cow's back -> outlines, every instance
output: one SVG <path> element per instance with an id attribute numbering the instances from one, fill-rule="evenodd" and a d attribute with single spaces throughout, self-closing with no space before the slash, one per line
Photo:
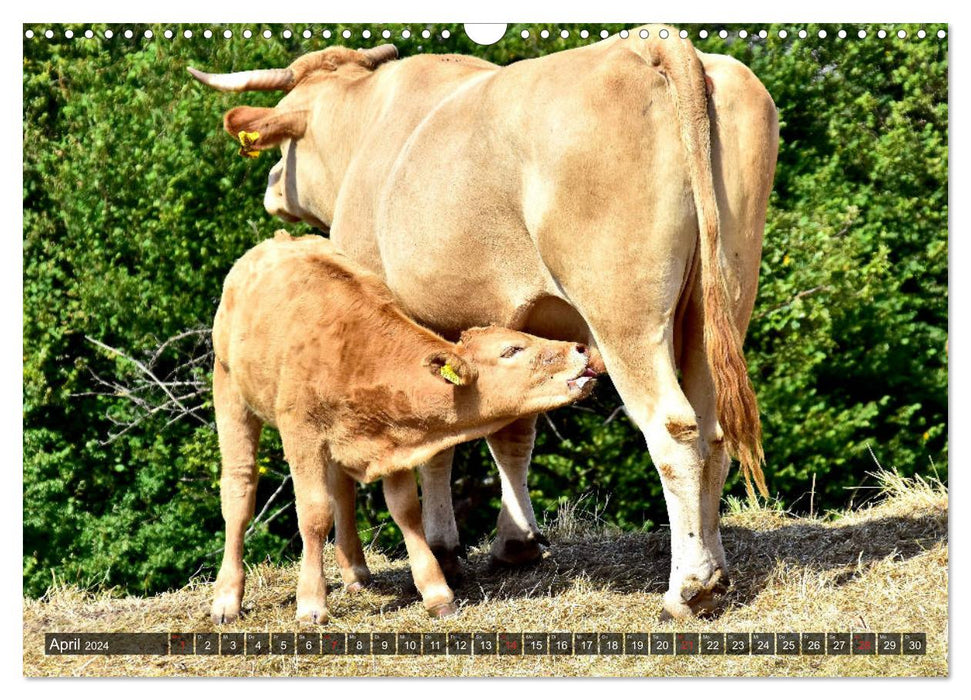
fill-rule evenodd
<path id="1" fill-rule="evenodd" d="M 379 203 L 375 235 L 388 284 L 408 311 L 433 328 L 447 330 L 493 322 L 514 326 L 523 309 L 543 298 L 567 298 L 555 265 L 581 265 L 597 276 L 616 259 L 612 274 L 624 277 L 623 267 L 636 259 L 642 239 L 598 241 L 597 233 L 568 224 L 554 229 L 558 240 L 540 241 L 548 212 L 570 207 L 623 210 L 659 208 L 661 204 L 643 204 L 646 199 L 673 201 L 687 227 L 693 224 L 693 208 L 680 206 L 688 185 L 674 113 L 663 78 L 617 40 L 516 63 L 484 77 L 442 106 L 418 127 L 396 162 Z M 652 184 L 652 165 L 666 156 L 680 165 L 674 176 Z M 634 178 L 642 184 L 628 191 L 616 187 L 617 181 Z M 629 242 L 636 250 L 622 253 Z"/>
<path id="2" fill-rule="evenodd" d="M 373 122 L 360 143 L 356 145 L 354 155 L 346 172 L 336 204 L 330 235 L 338 250 L 384 279 L 385 272 L 376 236 L 376 213 L 391 172 L 418 127 L 447 100 L 466 85 L 499 69 L 493 64 L 473 57 L 448 54 L 444 55 L 420 55 L 387 64 L 371 78 L 367 95 L 350 95 L 349 99 L 365 99 L 367 104 L 360 107 L 360 112 L 372 115 Z"/>

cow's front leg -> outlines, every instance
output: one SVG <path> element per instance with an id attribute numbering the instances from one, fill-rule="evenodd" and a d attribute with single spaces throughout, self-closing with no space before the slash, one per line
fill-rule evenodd
<path id="1" fill-rule="evenodd" d="M 549 544 L 537 525 L 527 485 L 527 474 L 536 433 L 536 415 L 518 420 L 486 438 L 491 453 L 499 470 L 502 504 L 497 525 L 497 536 L 491 550 L 492 561 L 504 565 L 521 565 L 537 560 L 542 554 L 541 546 Z"/>
<path id="2" fill-rule="evenodd" d="M 399 527 L 404 538 L 415 585 L 422 597 L 424 606 L 432 617 L 442 617 L 455 614 L 457 609 L 453 601 L 455 596 L 447 583 L 440 567 L 426 540 L 422 525 L 422 515 L 414 475 L 409 471 L 391 473 L 383 478 L 383 487 L 386 503 L 394 521 Z"/>
<path id="3" fill-rule="evenodd" d="M 422 521 L 427 542 L 438 562 L 450 586 L 457 586 L 462 580 L 462 569 L 459 560 L 461 549 L 458 531 L 454 515 L 451 486 L 451 471 L 455 448 L 450 448 L 437 455 L 420 467 Z"/>

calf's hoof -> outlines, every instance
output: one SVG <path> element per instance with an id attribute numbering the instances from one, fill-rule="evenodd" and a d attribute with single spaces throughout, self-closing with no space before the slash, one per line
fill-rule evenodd
<path id="1" fill-rule="evenodd" d="M 234 622 L 239 618 L 240 614 L 241 601 L 235 595 L 229 594 L 225 594 L 215 598 L 211 610 L 211 619 L 214 625 L 230 624 Z"/>
<path id="2" fill-rule="evenodd" d="M 463 568 L 459 559 L 462 554 L 462 547 L 449 548 L 441 545 L 432 545 L 430 548 L 438 563 L 449 586 L 454 589 L 460 585 L 464 578 Z"/>
<path id="3" fill-rule="evenodd" d="M 550 545 L 549 541 L 541 532 L 531 533 L 524 539 L 516 539 L 496 540 L 492 547 L 490 559 L 490 563 L 496 567 L 516 567 L 528 565 L 537 562 L 542 556 L 542 547 Z"/>
<path id="4" fill-rule="evenodd" d="M 696 577 L 692 576 L 684 580 L 679 591 L 675 593 L 669 590 L 664 597 L 663 609 L 660 617 L 661 621 L 680 619 L 710 615 L 716 611 L 722 602 L 722 598 L 730 586 L 730 578 L 720 569 L 716 569 L 707 580 L 703 582 Z"/>
<path id="5" fill-rule="evenodd" d="M 349 581 L 345 581 L 345 590 L 349 593 L 359 593 L 371 584 L 372 578 L 369 571 L 356 571 Z"/>
<path id="6" fill-rule="evenodd" d="M 427 611 L 430 617 L 435 618 L 444 618 L 456 616 L 458 613 L 458 608 L 454 601 L 430 607 Z"/>
<path id="7" fill-rule="evenodd" d="M 328 622 L 329 616 L 326 606 L 318 604 L 312 604 L 302 605 L 298 603 L 296 618 L 298 622 L 309 624 L 324 624 Z"/>

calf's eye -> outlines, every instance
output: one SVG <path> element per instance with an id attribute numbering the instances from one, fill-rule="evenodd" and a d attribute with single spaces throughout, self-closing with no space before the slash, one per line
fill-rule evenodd
<path id="1" fill-rule="evenodd" d="M 525 348 L 518 346 L 510 346 L 505 348 L 501 354 L 501 358 L 510 358 L 519 352 L 520 352 Z"/>

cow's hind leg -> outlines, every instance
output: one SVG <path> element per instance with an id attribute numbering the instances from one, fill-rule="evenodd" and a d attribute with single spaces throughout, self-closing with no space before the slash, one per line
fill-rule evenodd
<path id="1" fill-rule="evenodd" d="M 323 572 L 323 546 L 333 524 L 334 510 L 332 496 L 328 491 L 327 463 L 324 458 L 324 450 L 315 426 L 280 420 L 280 429 L 285 455 L 290 465 L 293 478 L 299 529 L 303 544 L 303 551 L 298 579 L 296 601 L 297 605 L 296 616 L 299 621 L 320 624 L 327 622 L 328 616 L 326 601 L 327 590 Z"/>
<path id="2" fill-rule="evenodd" d="M 367 566 L 357 528 L 356 515 L 356 485 L 353 479 L 337 465 L 332 465 L 329 474 L 331 492 L 334 500 L 336 536 L 336 556 L 345 588 L 349 592 L 358 592 L 370 583 L 371 575 Z"/>
<path id="3" fill-rule="evenodd" d="M 650 372 L 641 377 L 623 367 L 615 373 L 608 359 L 608 368 L 631 416 L 644 433 L 650 455 L 660 476 L 669 517 L 671 544 L 671 568 L 668 589 L 664 597 L 665 615 L 678 618 L 710 612 L 719 597 L 726 589 L 727 579 L 724 569 L 724 555 L 718 535 L 717 520 L 712 524 L 706 516 L 711 507 L 712 489 L 707 472 L 706 447 L 695 411 L 678 384 L 669 348 L 659 347 L 648 353 Z"/>
<path id="4" fill-rule="evenodd" d="M 424 606 L 431 616 L 436 617 L 448 616 L 456 613 L 457 609 L 453 601 L 455 596 L 447 583 L 440 567 L 426 540 L 422 525 L 421 506 L 418 499 L 417 487 L 414 476 L 410 471 L 391 473 L 382 480 L 386 502 L 392 517 L 401 530 L 407 549 L 415 585 L 422 597 Z"/>
<path id="5" fill-rule="evenodd" d="M 245 572 L 242 559 L 245 530 L 254 513 L 258 471 L 256 463 L 256 453 L 262 425 L 261 421 L 249 411 L 239 394 L 232 386 L 227 372 L 217 363 L 214 370 L 213 385 L 214 404 L 222 466 L 220 485 L 222 514 L 226 524 L 226 534 L 224 556 L 215 584 L 211 616 L 215 625 L 233 622 L 239 615 L 244 590 Z"/>
<path id="6" fill-rule="evenodd" d="M 450 448 L 438 454 L 420 467 L 422 523 L 429 547 L 435 556 L 450 586 L 457 586 L 462 580 L 462 569 L 459 559 L 461 548 L 453 507 L 451 485 L 451 471 L 455 448 Z"/>
<path id="7" fill-rule="evenodd" d="M 498 467 L 501 482 L 502 504 L 497 525 L 497 536 L 491 550 L 492 561 L 501 565 L 520 565 L 536 561 L 541 555 L 541 546 L 549 544 L 537 525 L 527 486 L 527 474 L 536 433 L 536 416 L 529 416 L 518 420 L 486 438 L 491 453 Z"/>
<path id="8" fill-rule="evenodd" d="M 702 474 L 702 523 L 704 540 L 723 574 L 723 578 L 718 593 L 729 584 L 728 569 L 719 529 L 721 498 L 731 462 L 725 445 L 723 432 L 718 422 L 714 387 L 704 347 L 703 328 L 704 318 L 700 300 L 696 299 L 685 315 L 681 365 L 683 389 L 697 416 L 704 464 Z"/>

